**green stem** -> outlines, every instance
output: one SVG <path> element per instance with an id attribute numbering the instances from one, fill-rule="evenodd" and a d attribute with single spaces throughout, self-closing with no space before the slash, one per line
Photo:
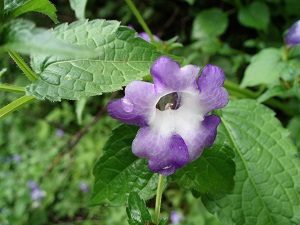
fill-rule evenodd
<path id="1" fill-rule="evenodd" d="M 0 23 L 2 23 L 4 18 L 4 0 L 0 0 Z"/>
<path id="2" fill-rule="evenodd" d="M 21 56 L 17 53 L 13 51 L 8 51 L 8 52 L 11 57 L 15 62 L 18 66 L 23 72 L 30 81 L 34 81 L 38 79 L 38 77 L 31 69 L 26 63 Z"/>
<path id="3" fill-rule="evenodd" d="M 125 0 L 125 1 L 129 7 L 132 12 L 135 16 L 139 23 L 142 27 L 145 32 L 147 33 L 150 38 L 151 42 L 155 41 L 154 40 L 153 34 L 152 33 L 148 26 L 141 15 L 139 11 L 135 5 L 132 0 Z"/>
<path id="4" fill-rule="evenodd" d="M 260 95 L 250 90 L 242 88 L 239 85 L 227 80 L 226 80 L 224 84 L 225 88 L 229 91 L 228 92 L 233 94 L 234 96 L 242 98 L 247 98 L 256 99 Z M 269 100 L 265 102 L 265 104 L 270 106 L 271 107 L 278 109 L 285 113 L 287 115 L 293 115 L 293 113 L 289 110 L 285 104 L 281 102 L 274 99 L 269 99 Z"/>
<path id="5" fill-rule="evenodd" d="M 24 105 L 34 100 L 36 98 L 32 96 L 23 96 L 17 99 L 0 109 L 0 118 L 2 118 L 8 115 L 8 114 L 13 112 L 17 110 Z"/>
<path id="6" fill-rule="evenodd" d="M 157 190 L 156 195 L 155 207 L 154 218 L 154 222 L 155 224 L 159 224 L 160 220 L 160 216 L 161 202 L 163 190 L 163 181 L 164 177 L 161 175 L 159 175 Z"/>
<path id="7" fill-rule="evenodd" d="M 13 92 L 25 94 L 25 88 L 23 87 L 13 85 L 7 84 L 0 84 L 0 91 Z"/>
<path id="8" fill-rule="evenodd" d="M 243 94 L 243 95 L 248 97 L 251 98 L 256 98 L 257 96 L 257 94 L 247 89 L 241 88 L 239 85 L 232 82 L 228 80 L 226 80 L 224 84 L 225 88 L 229 90 L 230 90 Z"/>

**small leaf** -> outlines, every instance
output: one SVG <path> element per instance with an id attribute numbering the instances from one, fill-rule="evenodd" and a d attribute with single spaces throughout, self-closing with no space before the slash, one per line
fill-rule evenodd
<path id="1" fill-rule="evenodd" d="M 51 19 L 54 23 L 58 23 L 56 12 L 56 9 L 53 3 L 52 3 L 48 0 L 4 0 L 4 14 L 5 14 L 9 17 L 15 18 L 25 13 L 32 12 L 38 12 L 46 15 L 51 18 Z"/>
<path id="2" fill-rule="evenodd" d="M 0 31 L 0 51 L 6 51 L 11 50 L 26 54 L 35 53 L 42 54 L 46 55 L 49 54 L 57 56 L 71 56 L 75 57 L 84 55 L 87 56 L 93 56 L 96 54 L 94 52 L 86 48 L 76 46 L 66 43 L 61 40 L 57 39 L 51 30 L 47 30 L 39 28 L 36 28 L 34 23 L 30 21 L 22 19 L 16 19 L 18 20 L 13 20 L 5 24 Z"/>
<path id="3" fill-rule="evenodd" d="M 280 84 L 279 79 L 282 74 L 282 72 L 286 69 L 287 65 L 283 60 L 282 62 L 281 54 L 281 50 L 273 48 L 269 48 L 261 51 L 256 55 L 252 57 L 250 65 L 246 68 L 245 75 L 241 84 L 242 87 L 261 85 L 259 84 L 265 84 L 269 86 L 274 86 Z"/>
<path id="4" fill-rule="evenodd" d="M 78 100 L 79 98 L 98 95 L 107 92 L 112 92 L 120 89 L 133 80 L 139 80 L 150 73 L 150 67 L 153 62 L 160 54 L 153 45 L 137 37 L 135 31 L 126 27 L 120 26 L 119 22 L 115 21 L 98 20 L 86 21 L 75 22 L 71 24 L 63 24 L 54 29 L 56 37 L 70 44 L 90 49 L 98 52 L 97 57 L 81 57 L 79 60 L 72 57 L 54 57 L 35 55 L 32 58 L 32 66 L 36 72 L 40 74 L 41 79 L 30 85 L 27 89 L 28 93 L 33 95 L 40 99 L 48 99 L 54 101 L 58 101 L 64 99 Z"/>
<path id="5" fill-rule="evenodd" d="M 206 149 L 201 157 L 195 161 L 189 164 L 185 167 L 177 171 L 174 176 L 174 180 L 182 187 L 197 191 L 197 192 L 215 194 L 223 193 L 231 191 L 234 185 L 233 177 L 235 172 L 235 165 L 233 160 L 234 154 L 232 150 L 228 146 L 217 144 L 215 144 L 212 148 Z"/>
<path id="6" fill-rule="evenodd" d="M 228 25 L 228 18 L 226 14 L 221 10 L 216 8 L 212 8 L 212 9 L 202 11 L 198 14 L 194 20 L 192 30 L 192 38 L 198 40 L 196 39 L 207 38 L 213 38 L 218 36 L 224 33 Z"/>
<path id="7" fill-rule="evenodd" d="M 235 185 L 232 193 L 224 195 L 216 196 L 207 195 L 207 198 L 202 197 L 207 207 L 214 213 L 216 213 L 223 224 L 248 225 L 264 225 L 268 224 L 275 225 L 291 225 L 300 224 L 300 162 L 298 153 L 295 147 L 289 139 L 287 130 L 283 129 L 281 123 L 274 117 L 274 112 L 253 100 L 236 100 L 229 103 L 227 107 L 222 110 L 222 123 L 218 132 L 223 136 L 225 141 L 235 152 L 236 173 L 234 178 Z"/>
<path id="8" fill-rule="evenodd" d="M 255 1 L 256 2 L 253 2 L 249 5 L 240 9 L 238 13 L 238 19 L 241 24 L 247 27 L 254 28 L 258 30 L 266 30 L 269 24 L 270 20 L 270 14 L 268 6 L 264 3 Z"/>
<path id="9" fill-rule="evenodd" d="M 76 18 L 81 19 L 85 19 L 85 9 L 87 2 L 87 0 L 69 0 L 70 2 L 71 7 L 75 12 Z"/>
<path id="10" fill-rule="evenodd" d="M 135 224 L 144 225 L 149 222 L 151 222 L 151 216 L 147 208 L 144 200 L 135 192 L 131 192 L 129 195 L 128 200 L 128 205 L 126 209 L 126 210 L 128 217 L 129 224 L 131 225 Z"/>
<path id="11" fill-rule="evenodd" d="M 75 110 L 78 124 L 81 125 L 82 123 L 82 118 L 83 112 L 87 102 L 87 98 L 83 98 L 79 99 L 77 102 L 76 100 L 75 106 Z"/>
<path id="12" fill-rule="evenodd" d="M 299 152 L 300 150 L 300 117 L 299 115 L 294 117 L 288 122 L 287 128 L 290 132 L 290 136 L 293 141 L 297 147 Z"/>
<path id="13" fill-rule="evenodd" d="M 93 205 L 109 202 L 116 205 L 123 204 L 127 201 L 127 197 L 130 192 L 137 192 L 142 198 L 147 200 L 155 195 L 155 192 L 158 178 L 157 174 L 153 174 L 148 168 L 145 160 L 138 158 L 131 153 L 131 144 L 137 132 L 137 128 L 135 127 L 125 125 L 121 125 L 113 131 L 112 135 L 107 142 L 104 148 L 104 155 L 99 159 L 94 168 L 95 183 L 91 201 Z"/>

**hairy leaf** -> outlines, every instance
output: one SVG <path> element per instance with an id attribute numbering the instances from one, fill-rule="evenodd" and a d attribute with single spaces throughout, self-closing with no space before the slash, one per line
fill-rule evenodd
<path id="1" fill-rule="evenodd" d="M 119 22 L 115 21 L 98 20 L 86 21 L 75 22 L 71 24 L 63 24 L 54 29 L 56 36 L 60 39 L 72 44 L 83 47 L 89 48 L 97 52 L 97 57 L 92 58 L 88 57 L 82 57 L 78 60 L 71 57 L 48 57 L 36 55 L 33 56 L 32 65 L 36 72 L 40 74 L 40 79 L 28 87 L 27 91 L 38 98 L 56 101 L 63 99 L 70 99 L 75 100 L 83 97 L 99 95 L 105 92 L 112 92 L 120 89 L 131 81 L 140 79 L 149 74 L 151 64 L 161 54 L 156 51 L 154 46 L 138 37 L 133 30 L 126 27 L 119 26 Z"/>
<path id="2" fill-rule="evenodd" d="M 48 0 L 4 0 L 4 15 L 5 13 L 8 17 L 12 17 L 14 18 L 19 16 L 25 13 L 32 12 L 38 12 L 46 15 L 51 18 L 52 22 L 58 23 L 56 12 L 56 9 L 53 3 L 52 3 Z"/>
<path id="3" fill-rule="evenodd" d="M 99 159 L 94 168 L 95 183 L 91 201 L 93 205 L 109 202 L 116 205 L 125 203 L 130 192 L 138 192 L 143 199 L 150 199 L 155 193 L 158 176 L 150 171 L 145 160 L 138 158 L 131 153 L 131 144 L 137 132 L 137 128 L 135 127 L 125 125 L 121 125 L 113 131 L 113 134 L 107 142 L 104 148 L 104 155 Z"/>
<path id="4" fill-rule="evenodd" d="M 46 55 L 48 54 L 66 56 L 72 56 L 74 57 L 80 55 L 92 56 L 96 54 L 88 49 L 76 46 L 66 43 L 61 40 L 57 39 L 51 30 L 47 30 L 39 28 L 36 28 L 34 23 L 30 21 L 22 19 L 16 19 L 18 20 L 13 20 L 5 24 L 0 31 L 0 52 L 3 51 L 13 50 L 24 54 L 37 53 Z"/>
<path id="5" fill-rule="evenodd" d="M 177 171 L 174 176 L 175 181 L 181 186 L 192 190 L 196 190 L 197 192 L 215 194 L 227 192 L 231 191 L 234 185 L 233 177 L 235 172 L 235 165 L 233 161 L 233 157 L 234 155 L 231 149 L 225 145 L 215 144 L 212 148 L 206 149 L 201 157 L 195 161 L 189 164 L 185 167 Z"/>
<path id="6" fill-rule="evenodd" d="M 235 161 L 236 165 L 235 186 L 232 193 L 224 196 L 207 196 L 205 203 L 212 212 L 217 213 L 223 224 L 248 225 L 293 225 L 300 223 L 300 160 L 296 149 L 288 137 L 288 133 L 274 116 L 274 112 L 263 106 L 253 100 L 237 100 L 230 103 L 222 112 L 222 125 L 220 131 L 226 138 L 227 142 L 235 151 Z"/>

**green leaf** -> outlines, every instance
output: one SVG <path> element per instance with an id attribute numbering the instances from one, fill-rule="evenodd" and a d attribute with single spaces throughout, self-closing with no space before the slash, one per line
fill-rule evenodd
<path id="1" fill-rule="evenodd" d="M 229 147 L 225 145 L 215 144 L 212 148 L 205 150 L 203 154 L 200 158 L 193 162 L 189 164 L 185 167 L 177 171 L 174 176 L 175 181 L 181 186 L 192 190 L 196 190 L 197 192 L 214 194 L 223 193 L 231 191 L 234 185 L 233 177 L 235 172 L 235 165 L 233 159 L 234 155 L 232 151 Z"/>
<path id="2" fill-rule="evenodd" d="M 158 174 L 153 174 L 148 168 L 145 160 L 138 158 L 131 153 L 131 144 L 137 132 L 137 127 L 122 125 L 112 131 L 114 132 L 107 142 L 104 148 L 104 154 L 95 165 L 93 173 L 95 177 L 95 182 L 94 189 L 90 203 L 94 205 L 106 202 L 116 205 L 123 204 L 127 201 L 127 197 L 130 192 L 137 192 L 142 198 L 147 200 L 155 195 L 156 186 L 158 178 Z"/>
<path id="3" fill-rule="evenodd" d="M 76 18 L 81 19 L 85 19 L 85 10 L 87 2 L 87 0 L 69 0 L 70 2 L 71 9 L 72 8 L 75 12 Z"/>
<path id="4" fill-rule="evenodd" d="M 300 148 L 300 116 L 296 116 L 292 118 L 288 123 L 287 128 L 290 132 L 290 136 L 293 141 L 297 147 L 299 152 Z"/>
<path id="5" fill-rule="evenodd" d="M 52 3 L 48 0 L 4 0 L 4 14 L 6 14 L 6 16 L 14 18 L 19 16 L 25 13 L 32 12 L 38 12 L 47 15 L 54 23 L 58 23 L 56 12 L 56 9 L 53 3 Z"/>
<path id="6" fill-rule="evenodd" d="M 147 208 L 144 200 L 140 197 L 138 193 L 134 192 L 132 192 L 129 194 L 128 201 L 128 205 L 126 209 L 127 214 L 128 216 L 128 220 L 130 225 L 144 225 L 149 222 L 151 222 L 151 216 Z"/>
<path id="7" fill-rule="evenodd" d="M 279 79 L 283 72 L 287 68 L 286 62 L 282 61 L 281 54 L 281 50 L 273 48 L 269 48 L 261 51 L 259 53 L 252 57 L 250 65 L 247 68 L 241 85 L 243 87 L 260 85 L 261 84 L 265 84 L 269 86 L 274 86 L 280 84 Z"/>
<path id="8" fill-rule="evenodd" d="M 216 213 L 223 224 L 248 225 L 290 225 L 300 224 L 300 163 L 299 156 L 295 147 L 291 142 L 288 136 L 288 132 L 282 128 L 281 124 L 274 116 L 274 112 L 253 100 L 238 100 L 230 102 L 228 106 L 222 110 L 222 125 L 218 131 L 224 136 L 227 144 L 233 148 L 235 152 L 235 162 L 236 166 L 235 185 L 233 192 L 224 196 L 209 196 L 203 199 L 207 207 L 214 213 Z"/>
<path id="9" fill-rule="evenodd" d="M 238 19 L 241 24 L 247 27 L 254 28 L 258 30 L 262 30 L 266 31 L 268 27 L 270 20 L 270 14 L 268 6 L 264 3 L 255 1 L 256 2 L 253 2 L 249 5 L 241 8 L 238 13 Z"/>
<path id="10" fill-rule="evenodd" d="M 27 54 L 37 53 L 47 55 L 51 54 L 57 56 L 59 55 L 64 56 L 71 56 L 75 57 L 84 55 L 87 56 L 93 56 L 96 54 L 89 49 L 76 46 L 66 43 L 56 38 L 52 30 L 47 30 L 39 28 L 36 28 L 34 23 L 30 21 L 21 19 L 16 19 L 18 20 L 13 20 L 5 24 L 0 31 L 0 51 L 7 51 L 11 50 L 22 53 Z"/>
<path id="11" fill-rule="evenodd" d="M 118 21 L 94 20 L 92 21 L 80 21 L 70 24 L 63 24 L 54 29 L 56 36 L 60 39 L 72 44 L 87 48 L 93 49 L 98 53 L 97 57 L 92 58 L 88 57 L 83 57 L 80 59 L 75 59 L 71 57 L 57 57 L 33 56 L 32 65 L 36 72 L 40 74 L 41 79 L 29 86 L 27 90 L 30 93 L 41 99 L 46 99 L 57 101 L 64 99 L 71 99 L 76 100 L 82 97 L 94 96 L 107 92 L 111 92 L 119 90 L 133 80 L 139 80 L 150 73 L 150 67 L 153 62 L 160 54 L 153 45 L 141 39 L 136 37 L 136 33 L 131 29 L 119 25 Z"/>
<path id="12" fill-rule="evenodd" d="M 224 33 L 228 25 L 228 18 L 226 14 L 222 10 L 215 8 L 213 8 L 208 10 L 204 10 L 199 13 L 194 20 L 192 30 L 192 39 L 211 38 L 216 37 Z"/>
<path id="13" fill-rule="evenodd" d="M 261 103 L 264 102 L 273 97 L 282 97 L 284 98 L 293 96 L 297 93 L 294 92 L 297 91 L 293 88 L 291 89 L 287 89 L 280 85 L 278 85 L 270 88 L 261 95 L 257 100 L 257 101 Z"/>
<path id="14" fill-rule="evenodd" d="M 80 125 L 82 125 L 82 120 L 83 112 L 85 108 L 87 102 L 87 98 L 83 98 L 75 102 L 75 110 L 77 119 L 77 123 Z"/>

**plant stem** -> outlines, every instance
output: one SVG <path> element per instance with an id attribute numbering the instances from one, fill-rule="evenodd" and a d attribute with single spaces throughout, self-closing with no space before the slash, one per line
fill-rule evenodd
<path id="1" fill-rule="evenodd" d="M 23 96 L 17 99 L 0 109 L 0 118 L 2 118 L 6 116 L 10 113 L 15 111 L 21 107 L 22 106 L 34 100 L 36 98 L 32 96 Z"/>
<path id="2" fill-rule="evenodd" d="M 38 79 L 38 77 L 26 63 L 21 56 L 17 53 L 13 51 L 8 51 L 8 52 L 11 57 L 15 62 L 18 66 L 23 72 L 30 81 L 34 81 Z"/>
<path id="3" fill-rule="evenodd" d="M 25 94 L 25 90 L 24 87 L 17 86 L 8 84 L 0 84 L 0 91 L 14 92 L 19 93 Z"/>
<path id="4" fill-rule="evenodd" d="M 160 220 L 160 216 L 161 202 L 163 190 L 163 181 L 164 177 L 161 175 L 159 175 L 157 190 L 156 194 L 155 209 L 154 218 L 154 222 L 155 224 L 159 224 Z"/>
<path id="5" fill-rule="evenodd" d="M 132 12 L 135 16 L 139 23 L 142 27 L 145 32 L 147 33 L 150 38 L 151 42 L 155 41 L 154 40 L 153 34 L 152 33 L 148 26 L 141 15 L 139 11 L 135 5 L 132 0 L 125 0 L 125 1 L 129 7 Z"/>
<path id="6" fill-rule="evenodd" d="M 239 85 L 227 80 L 226 80 L 224 84 L 224 86 L 228 91 L 236 96 L 242 98 L 244 97 L 248 98 L 255 99 L 260 95 L 248 89 L 241 88 Z M 289 110 L 285 104 L 281 102 L 274 99 L 269 99 L 264 103 L 274 108 L 276 108 L 280 110 L 286 114 L 287 115 L 293 115 L 293 113 Z"/>
<path id="7" fill-rule="evenodd" d="M 3 21 L 4 17 L 4 0 L 0 0 L 0 25 Z"/>
<path id="8" fill-rule="evenodd" d="M 243 95 L 248 97 L 251 98 L 255 98 L 257 97 L 256 93 L 253 92 L 247 89 L 241 88 L 239 85 L 232 82 L 228 80 L 226 80 L 224 84 L 225 88 L 229 90 L 230 90 L 243 94 Z"/>

